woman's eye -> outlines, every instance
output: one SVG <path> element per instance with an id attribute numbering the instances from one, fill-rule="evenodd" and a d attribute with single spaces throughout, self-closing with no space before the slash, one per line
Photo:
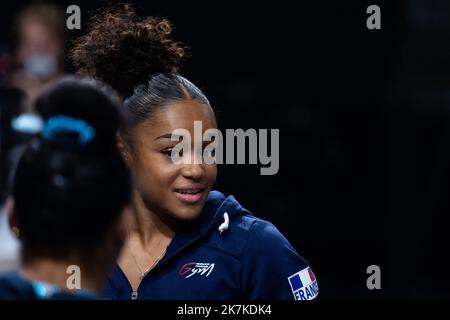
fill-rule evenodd
<path id="1" fill-rule="evenodd" d="M 165 150 L 161 151 L 162 154 L 168 157 L 172 157 L 171 156 L 172 149 L 167 149 L 169 150 Z"/>
<path id="2" fill-rule="evenodd" d="M 165 156 L 170 158 L 172 157 L 172 153 L 174 153 L 180 157 L 182 157 L 183 154 L 182 149 L 178 149 L 170 148 L 171 149 L 166 149 L 161 152 L 165 155 Z"/>

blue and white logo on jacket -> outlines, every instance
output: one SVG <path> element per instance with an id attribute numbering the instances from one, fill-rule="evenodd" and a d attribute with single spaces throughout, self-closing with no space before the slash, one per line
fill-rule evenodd
<path id="1" fill-rule="evenodd" d="M 292 292 L 296 300 L 311 300 L 318 296 L 319 291 L 317 281 L 314 274 L 310 268 L 310 266 L 288 277 L 288 280 L 291 287 Z"/>

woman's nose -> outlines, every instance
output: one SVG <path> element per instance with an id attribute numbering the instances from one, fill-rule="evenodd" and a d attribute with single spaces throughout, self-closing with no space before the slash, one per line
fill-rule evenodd
<path id="1" fill-rule="evenodd" d="M 186 166 L 185 164 L 182 170 L 182 173 L 185 178 L 196 180 L 200 180 L 204 175 L 204 171 L 203 166 L 202 164 L 187 164 Z"/>

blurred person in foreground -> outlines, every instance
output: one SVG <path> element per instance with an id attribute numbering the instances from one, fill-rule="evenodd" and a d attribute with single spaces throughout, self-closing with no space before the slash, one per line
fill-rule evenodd
<path id="1" fill-rule="evenodd" d="M 10 225 L 22 246 L 21 254 L 22 264 L 19 271 L 6 274 L 0 278 L 0 299 L 94 299 L 101 290 L 106 275 L 119 255 L 125 239 L 125 232 L 122 228 L 126 210 L 131 194 L 131 184 L 128 171 L 116 146 L 116 134 L 121 124 L 121 117 L 117 105 L 101 87 L 91 81 L 74 78 L 69 78 L 56 83 L 37 100 L 36 106 L 45 120 L 41 134 L 31 140 L 20 159 L 14 176 L 11 196 L 8 200 L 7 207 Z M 79 287 L 70 287 L 70 270 L 79 270 Z M 73 284 L 78 284 L 75 277 Z"/>

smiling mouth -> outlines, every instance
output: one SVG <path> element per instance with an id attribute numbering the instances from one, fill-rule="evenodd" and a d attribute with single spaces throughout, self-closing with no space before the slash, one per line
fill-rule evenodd
<path id="1" fill-rule="evenodd" d="M 206 188 L 185 188 L 181 189 L 175 189 L 174 191 L 177 198 L 181 201 L 185 203 L 195 203 L 199 201 L 202 197 L 203 193 L 204 192 Z"/>

